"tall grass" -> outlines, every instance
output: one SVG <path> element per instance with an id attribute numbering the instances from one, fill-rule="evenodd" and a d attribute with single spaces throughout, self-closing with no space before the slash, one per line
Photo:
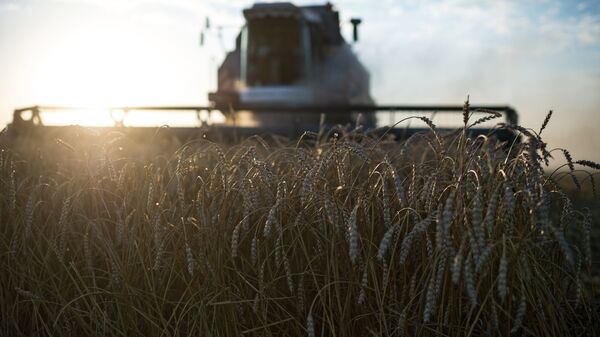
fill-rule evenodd
<path id="1" fill-rule="evenodd" d="M 65 136 L 57 143 L 2 150 L 0 158 L 0 334 L 6 336 L 134 336 L 242 336 L 405 336 L 506 336 L 515 335 L 560 336 L 594 334 L 593 318 L 580 277 L 591 266 L 588 213 L 573 208 L 568 198 L 542 169 L 550 153 L 538 132 L 516 126 L 503 126 L 523 135 L 520 142 L 500 143 L 491 136 L 468 137 L 469 128 L 481 121 L 469 121 L 470 113 L 466 104 L 464 128 L 448 133 L 438 133 L 430 120 L 420 117 L 432 130 L 400 142 L 356 130 L 340 129 L 305 136 L 292 142 L 253 137 L 237 145 L 216 144 L 204 139 L 188 143 L 170 156 L 126 156 L 134 145 L 118 134 Z M 567 242 L 567 233 L 578 233 L 583 241 Z"/>

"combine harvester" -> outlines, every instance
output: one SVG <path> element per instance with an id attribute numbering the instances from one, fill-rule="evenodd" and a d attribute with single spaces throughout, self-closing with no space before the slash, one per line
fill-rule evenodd
<path id="1" fill-rule="evenodd" d="M 396 113 L 431 114 L 449 112 L 462 113 L 463 106 L 440 106 L 376 105 L 370 95 L 369 74 L 340 33 L 339 13 L 329 3 L 318 6 L 296 6 L 290 3 L 258 3 L 243 11 L 246 22 L 236 39 L 235 50 L 228 53 L 218 70 L 218 91 L 209 94 L 210 106 L 172 106 L 118 107 L 111 110 L 127 113 L 133 111 L 188 112 L 210 116 L 214 111 L 221 111 L 226 117 L 224 123 L 200 127 L 171 127 L 160 131 L 183 140 L 201 137 L 222 140 L 237 139 L 257 134 L 269 134 L 295 137 L 306 131 L 318 132 L 322 127 L 328 128 L 338 125 L 354 124 L 360 114 L 363 128 L 404 138 L 424 128 L 401 128 L 385 127 L 376 129 L 377 117 L 387 112 L 389 120 L 396 120 Z M 82 111 L 78 108 L 37 106 L 14 110 L 13 123 L 8 126 L 7 133 L 13 136 L 55 133 L 67 126 L 45 126 L 42 117 L 46 112 L 71 110 L 74 114 Z M 473 106 L 471 111 L 495 111 L 504 114 L 506 124 L 517 124 L 517 112 L 509 106 Z M 143 136 L 156 132 L 156 127 L 124 127 L 122 122 L 115 121 L 114 129 Z M 515 136 L 507 130 L 495 130 L 496 137 L 502 140 L 510 140 Z M 360 19 L 352 19 L 353 31 L 353 41 L 357 41 Z M 470 129 L 471 135 L 486 134 L 492 130 L 488 128 Z"/>

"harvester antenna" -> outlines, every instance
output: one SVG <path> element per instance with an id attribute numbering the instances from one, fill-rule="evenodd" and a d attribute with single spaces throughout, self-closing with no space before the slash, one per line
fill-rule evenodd
<path id="1" fill-rule="evenodd" d="M 200 46 L 204 46 L 205 40 L 205 31 L 206 33 L 209 29 L 210 31 L 210 21 L 209 17 L 206 17 L 205 20 L 205 24 L 203 29 L 201 30 L 200 35 Z"/>
<path id="2" fill-rule="evenodd" d="M 357 42 L 358 40 L 358 25 L 362 23 L 362 19 L 358 18 L 351 18 L 350 21 L 353 27 L 353 42 Z"/>

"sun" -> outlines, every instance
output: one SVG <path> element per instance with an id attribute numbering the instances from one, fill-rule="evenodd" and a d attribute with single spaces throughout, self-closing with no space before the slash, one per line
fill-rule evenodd
<path id="1" fill-rule="evenodd" d="M 52 34 L 33 57 L 35 66 L 21 85 L 29 87 L 36 104 L 55 106 L 82 107 L 77 109 L 41 111 L 44 124 L 55 125 L 112 126 L 117 121 L 122 121 L 125 126 L 196 126 L 199 122 L 195 112 L 152 112 L 130 111 L 126 114 L 113 107 L 178 105 L 177 98 L 181 96 L 178 91 L 190 92 L 197 86 L 186 72 L 182 65 L 178 65 L 174 59 L 177 55 L 163 48 L 163 44 L 148 37 L 151 32 L 145 32 L 131 23 L 102 21 L 94 24 L 86 24 L 71 30 L 66 30 L 61 34 Z M 204 95 L 200 87 L 193 95 L 188 94 L 188 98 L 182 105 L 188 105 L 193 100 L 194 105 L 203 105 Z M 223 120 L 222 115 L 214 113 L 210 122 L 217 123 Z M 169 39 L 167 35 L 160 36 L 161 32 L 157 32 L 159 40 Z M 190 44 L 190 51 L 194 51 L 193 41 L 183 41 Z"/>

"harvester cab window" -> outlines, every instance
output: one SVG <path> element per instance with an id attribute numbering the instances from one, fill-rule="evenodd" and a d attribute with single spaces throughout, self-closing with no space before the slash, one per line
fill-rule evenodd
<path id="1" fill-rule="evenodd" d="M 270 17 L 266 18 L 249 20 L 248 28 L 247 65 L 246 84 L 250 86 L 290 85 L 301 80 L 304 74 L 304 57 L 301 30 L 299 21 L 291 17 Z"/>

